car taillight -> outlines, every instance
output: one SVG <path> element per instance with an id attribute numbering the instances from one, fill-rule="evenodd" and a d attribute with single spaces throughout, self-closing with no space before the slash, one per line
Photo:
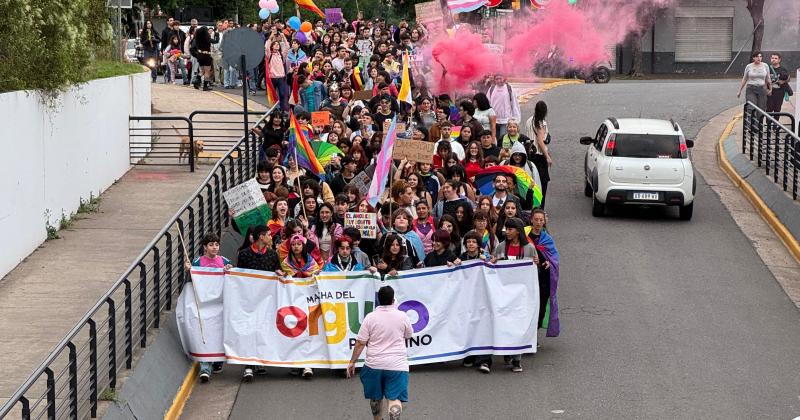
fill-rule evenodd
<path id="1" fill-rule="evenodd" d="M 683 135 L 679 136 L 679 143 L 680 157 L 683 158 L 687 158 L 688 156 L 688 148 L 686 144 L 685 138 Z"/>
<path id="2" fill-rule="evenodd" d="M 616 136 L 615 134 L 611 134 L 608 141 L 606 145 L 605 154 L 607 156 L 612 156 L 615 148 L 615 142 Z"/>

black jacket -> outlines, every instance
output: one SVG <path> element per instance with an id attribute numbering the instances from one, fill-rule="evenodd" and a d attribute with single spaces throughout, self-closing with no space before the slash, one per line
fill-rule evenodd
<path id="1" fill-rule="evenodd" d="M 272 249 L 268 248 L 264 254 L 253 251 L 251 246 L 240 251 L 238 255 L 237 267 L 241 268 L 265 271 L 276 271 L 281 267 L 277 253 Z"/>

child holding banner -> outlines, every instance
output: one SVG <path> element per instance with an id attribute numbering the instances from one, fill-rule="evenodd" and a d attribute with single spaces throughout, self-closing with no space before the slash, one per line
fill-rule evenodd
<path id="1" fill-rule="evenodd" d="M 206 233 L 202 239 L 202 243 L 204 254 L 194 259 L 191 263 L 187 260 L 185 264 L 185 270 L 190 271 L 192 267 L 209 267 L 229 269 L 232 268 L 231 260 L 219 255 L 220 243 L 220 239 L 218 235 L 214 233 Z M 208 382 L 212 373 L 221 373 L 223 368 L 223 362 L 200 362 L 200 373 L 199 377 L 202 383 Z M 191 275 L 188 280 L 191 281 Z"/>

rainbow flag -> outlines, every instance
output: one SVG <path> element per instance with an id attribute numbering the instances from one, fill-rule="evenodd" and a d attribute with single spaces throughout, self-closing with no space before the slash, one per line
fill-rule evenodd
<path id="1" fill-rule="evenodd" d="M 268 109 L 280 101 L 276 90 L 274 86 L 271 81 L 271 77 L 269 73 L 269 57 L 267 57 L 265 63 L 266 63 L 265 80 L 265 85 L 267 105 Z"/>
<path id="2" fill-rule="evenodd" d="M 317 14 L 321 17 L 325 19 L 325 14 L 318 8 L 312 0 L 295 0 L 295 2 L 299 7 Z"/>
<path id="3" fill-rule="evenodd" d="M 367 200 L 371 206 L 375 207 L 386 188 L 386 184 L 392 164 L 392 158 L 393 148 L 396 141 L 396 129 L 397 115 L 393 118 L 375 163 L 375 172 L 369 188 L 366 195 Z"/>
<path id="4" fill-rule="evenodd" d="M 318 177 L 324 173 L 324 169 L 318 160 L 310 144 L 306 138 L 305 134 L 298 123 L 293 112 L 290 112 L 290 121 L 287 156 L 295 156 L 299 167 L 305 168 Z"/>
<path id="5" fill-rule="evenodd" d="M 540 206 L 542 198 L 542 193 L 540 188 L 526 171 L 522 168 L 510 165 L 500 165 L 483 169 L 476 174 L 474 184 L 483 195 L 491 195 L 494 191 L 494 178 L 499 174 L 504 174 L 514 177 L 518 192 L 522 198 L 527 196 L 529 190 L 533 190 L 533 197 L 534 207 Z"/>
<path id="6" fill-rule="evenodd" d="M 411 85 L 409 71 L 409 56 L 407 51 L 403 55 L 403 66 L 402 73 L 401 88 L 398 94 L 398 99 L 399 101 L 408 103 L 409 105 L 413 105 L 413 100 L 411 90 Z"/>

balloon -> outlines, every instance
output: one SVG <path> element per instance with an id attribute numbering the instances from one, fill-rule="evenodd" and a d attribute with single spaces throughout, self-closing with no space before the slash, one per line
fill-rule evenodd
<path id="1" fill-rule="evenodd" d="M 306 33 L 310 32 L 313 28 L 313 27 L 311 23 L 307 21 L 304 21 L 300 27 L 300 29 L 301 31 Z"/>
<path id="2" fill-rule="evenodd" d="M 259 0 L 258 4 L 260 9 L 269 9 L 269 0 Z"/>
<path id="3" fill-rule="evenodd" d="M 261 8 L 263 9 L 260 9 L 258 14 L 261 20 L 269 19 L 268 18 L 270 14 L 270 11 L 265 8 Z"/>
<path id="4" fill-rule="evenodd" d="M 273 5 L 273 7 L 269 8 L 270 13 L 275 14 L 279 12 L 279 6 L 276 4 Z"/>
<path id="5" fill-rule="evenodd" d="M 302 32 L 297 32 L 295 36 L 295 39 L 304 45 L 307 41 L 307 39 L 306 35 Z"/>
<path id="6" fill-rule="evenodd" d="M 275 0 L 266 0 L 266 7 L 264 7 L 270 10 L 271 10 L 277 7 L 278 5 L 277 1 Z"/>
<path id="7" fill-rule="evenodd" d="M 299 18 L 295 16 L 292 16 L 287 22 L 290 27 L 295 30 L 299 30 L 301 26 L 301 23 Z"/>

